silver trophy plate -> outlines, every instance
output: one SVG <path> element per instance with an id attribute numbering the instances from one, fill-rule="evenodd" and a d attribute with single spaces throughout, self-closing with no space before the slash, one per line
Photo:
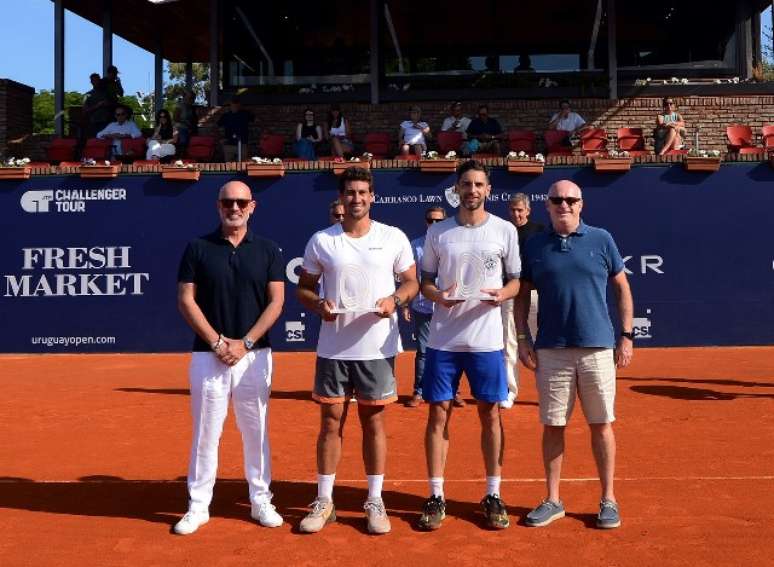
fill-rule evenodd
<path id="1" fill-rule="evenodd" d="M 447 297 L 448 300 L 459 301 L 475 300 L 486 301 L 491 301 L 495 299 L 490 295 L 482 292 L 480 292 L 485 280 L 485 268 L 483 259 L 472 253 L 468 252 L 462 254 L 459 260 L 456 275 L 456 285 L 451 295 Z"/>
<path id="2" fill-rule="evenodd" d="M 349 313 L 380 312 L 379 308 L 369 304 L 370 292 L 371 286 L 368 272 L 359 265 L 349 264 L 342 269 L 338 280 L 338 293 L 339 295 L 337 307 L 331 310 L 332 313 Z"/>

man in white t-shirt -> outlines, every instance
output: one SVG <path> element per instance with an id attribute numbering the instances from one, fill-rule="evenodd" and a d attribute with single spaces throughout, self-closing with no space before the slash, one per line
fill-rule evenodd
<path id="1" fill-rule="evenodd" d="M 586 121 L 577 113 L 573 111 L 568 100 L 562 100 L 560 103 L 560 111 L 554 114 L 549 121 L 548 128 L 551 129 L 567 132 L 567 139 L 581 130 L 586 126 Z"/>
<path id="2" fill-rule="evenodd" d="M 417 106 L 410 107 L 410 119 L 403 121 L 400 125 L 398 140 L 402 155 L 406 156 L 412 153 L 420 157 L 427 149 L 427 141 L 431 136 L 430 128 L 426 121 L 421 121 L 421 109 Z"/>
<path id="3" fill-rule="evenodd" d="M 365 505 L 368 532 L 380 534 L 390 532 L 390 524 L 381 496 L 386 457 L 385 406 L 397 400 L 397 389 L 394 374 L 395 357 L 402 349 L 398 326 L 397 308 L 409 302 L 418 292 L 415 264 L 408 238 L 400 229 L 370 220 L 370 208 L 374 200 L 374 187 L 370 170 L 356 167 L 345 170 L 339 181 L 339 199 L 346 210 L 343 221 L 313 235 L 306 246 L 298 288 L 298 298 L 305 307 L 320 314 L 323 320 L 319 335 L 313 397 L 321 406 L 321 427 L 317 443 L 318 495 L 300 526 L 300 532 L 317 532 L 335 519 L 332 491 L 342 446 L 342 434 L 347 413 L 348 399 L 355 394 L 358 402 L 358 412 L 363 432 L 363 458 L 368 479 L 368 498 Z M 325 282 L 325 297 L 318 296 L 317 285 L 322 276 Z M 402 284 L 395 290 L 396 274 Z"/>
<path id="4" fill-rule="evenodd" d="M 449 443 L 448 434 L 453 398 L 463 372 L 467 375 L 471 390 L 477 402 L 482 431 L 481 441 L 487 479 L 487 494 L 481 502 L 488 526 L 495 529 L 507 528 L 509 524 L 507 511 L 499 495 L 502 461 L 503 436 L 500 419 L 500 402 L 507 399 L 508 389 L 503 353 L 503 330 L 499 306 L 518 293 L 521 267 L 517 230 L 512 224 L 485 211 L 485 201 L 491 190 L 487 167 L 475 160 L 469 160 L 458 167 L 456 189 L 460 199 L 460 208 L 456 216 L 428 227 L 422 264 L 422 294 L 436 304 L 431 321 L 422 386 L 423 397 L 430 405 L 425 439 L 431 497 L 426 501 L 419 523 L 421 529 L 430 530 L 439 529 L 445 516 L 443 475 Z"/>

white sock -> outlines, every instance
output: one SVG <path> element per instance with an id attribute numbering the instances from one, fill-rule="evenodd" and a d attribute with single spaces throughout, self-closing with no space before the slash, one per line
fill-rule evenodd
<path id="1" fill-rule="evenodd" d="M 318 498 L 323 498 L 332 501 L 332 495 L 335 478 L 335 473 L 326 475 L 324 474 L 318 474 Z"/>
<path id="2" fill-rule="evenodd" d="M 501 476 L 487 476 L 486 479 L 487 486 L 487 490 L 486 495 L 499 495 L 501 480 Z"/>
<path id="3" fill-rule="evenodd" d="M 368 487 L 368 498 L 381 498 L 384 477 L 383 473 L 378 475 L 367 475 Z"/>
<path id="4" fill-rule="evenodd" d="M 432 496 L 440 496 L 442 499 L 444 496 L 444 492 L 443 488 L 444 482 L 444 477 L 431 477 L 429 480 L 430 490 Z"/>

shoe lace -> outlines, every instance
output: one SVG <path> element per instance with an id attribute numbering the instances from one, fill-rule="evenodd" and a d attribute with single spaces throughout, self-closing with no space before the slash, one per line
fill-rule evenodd
<path id="1" fill-rule="evenodd" d="M 367 501 L 364 505 L 364 509 L 366 512 L 371 511 L 375 512 L 376 514 L 381 516 L 386 514 L 386 510 L 382 501 Z"/>
<path id="2" fill-rule="evenodd" d="M 436 514 L 440 512 L 443 506 L 443 502 L 440 497 L 434 496 L 426 500 L 424 507 L 424 513 L 427 515 L 432 515 Z"/>
<path id="3" fill-rule="evenodd" d="M 489 512 L 492 513 L 501 514 L 505 512 L 505 506 L 501 499 L 500 499 L 498 495 L 490 495 L 485 496 L 484 505 Z"/>
<path id="4" fill-rule="evenodd" d="M 263 502 L 258 506 L 259 513 L 264 513 L 276 511 L 276 507 L 269 502 Z"/>
<path id="5" fill-rule="evenodd" d="M 317 499 L 310 504 L 311 509 L 310 514 L 316 516 L 322 514 L 328 502 Z"/>

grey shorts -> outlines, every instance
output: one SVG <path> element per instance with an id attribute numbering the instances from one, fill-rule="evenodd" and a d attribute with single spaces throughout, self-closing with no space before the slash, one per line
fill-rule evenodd
<path id="1" fill-rule="evenodd" d="M 340 360 L 317 357 L 313 398 L 320 403 L 332 404 L 345 402 L 354 395 L 359 403 L 366 405 L 386 405 L 397 400 L 396 380 L 394 374 L 394 357 L 382 359 L 364 360 Z"/>

